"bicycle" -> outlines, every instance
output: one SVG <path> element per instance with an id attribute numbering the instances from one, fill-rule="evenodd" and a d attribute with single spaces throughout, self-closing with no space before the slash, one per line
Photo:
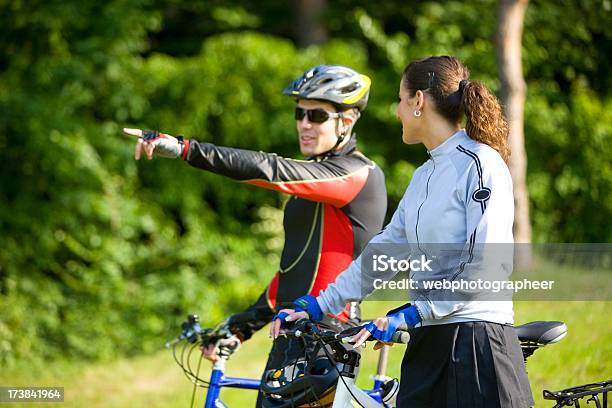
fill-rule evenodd
<path id="1" fill-rule="evenodd" d="M 204 408 L 227 407 L 220 398 L 220 392 L 223 387 L 243 389 L 258 390 L 261 385 L 261 380 L 226 376 L 225 371 L 226 364 L 229 359 L 239 348 L 239 342 L 232 341 L 233 335 L 223 327 L 210 328 L 204 329 L 199 324 L 197 315 L 191 314 L 181 326 L 182 330 L 180 335 L 174 340 L 166 343 L 166 348 L 172 348 L 173 357 L 186 376 L 194 385 L 190 407 L 194 404 L 196 387 L 208 388 Z M 393 406 L 386 403 L 391 401 L 399 389 L 398 380 L 385 376 L 389 349 L 386 345 L 380 352 L 377 371 L 372 388 L 367 390 L 358 389 L 354 382 L 354 378 L 350 381 L 353 385 L 350 391 L 364 393 L 373 401 L 385 404 L 380 406 L 389 407 Z M 220 341 L 219 348 L 219 360 L 215 362 L 208 381 L 199 377 L 202 359 L 201 354 L 196 368 L 192 366 L 192 354 L 194 350 L 199 351 L 202 345 Z M 354 336 L 362 327 L 355 327 L 340 333 L 325 331 L 325 339 L 330 340 L 333 334 L 339 342 Z M 407 343 L 409 337 L 405 331 L 399 331 L 393 339 L 398 343 Z M 351 370 L 353 374 L 359 363 L 359 353 L 352 351 L 350 355 L 351 361 L 355 361 L 356 365 Z M 296 334 L 295 330 L 286 332 L 284 336 L 291 336 Z M 182 342 L 182 348 L 178 349 Z"/>
<path id="2" fill-rule="evenodd" d="M 167 348 L 172 347 L 174 359 L 194 385 L 191 405 L 192 407 L 197 386 L 208 388 L 204 408 L 227 407 L 220 399 L 220 392 L 223 387 L 257 390 L 261 387 L 261 380 L 225 376 L 225 364 L 233 353 L 237 351 L 240 342 L 231 342 L 232 334 L 224 328 L 204 329 L 200 327 L 197 315 L 189 315 L 187 321 L 182 324 L 182 333 L 177 339 L 166 344 Z M 322 345 L 329 359 L 336 362 L 339 377 L 333 404 L 333 408 L 343 408 L 352 407 L 352 401 L 365 408 L 390 408 L 394 406 L 395 398 L 399 389 L 399 382 L 385 375 L 389 346 L 382 347 L 379 357 L 377 371 L 372 389 L 363 390 L 355 384 L 356 371 L 359 366 L 361 356 L 359 352 L 347 349 L 341 345 L 348 342 L 362 327 L 351 328 L 339 333 L 321 329 L 315 324 L 307 320 L 301 320 L 285 331 L 284 336 L 299 338 L 309 335 Z M 535 321 L 515 327 L 521 346 L 525 362 L 538 349 L 561 340 L 567 333 L 567 327 L 563 322 L 553 321 Z M 594 403 L 596 408 L 607 408 L 607 393 L 612 390 L 612 379 L 602 382 L 586 384 L 557 391 L 543 390 L 544 399 L 556 401 L 554 408 L 569 406 L 580 407 L 580 401 L 586 399 L 587 404 Z M 219 360 L 214 363 L 212 372 L 208 381 L 198 378 L 202 357 L 200 356 L 196 372 L 192 369 L 190 361 L 191 353 L 202 346 L 218 340 L 231 340 L 219 343 Z M 394 337 L 394 342 L 406 344 L 410 338 L 407 331 L 399 330 Z M 175 349 L 182 341 L 186 341 L 180 353 L 180 360 Z"/>
<path id="3" fill-rule="evenodd" d="M 351 400 L 365 408 L 386 408 L 390 406 L 376 398 L 368 398 L 373 396 L 360 390 L 354 383 L 354 371 L 359 364 L 360 353 L 352 351 L 342 354 L 334 353 L 334 360 L 344 364 L 338 383 L 333 408 L 351 408 Z M 567 327 L 563 322 L 549 321 L 535 321 L 516 327 L 525 362 L 538 349 L 544 346 L 558 342 L 567 334 Z M 546 390 L 543 393 L 545 399 L 557 401 L 554 408 L 559 408 L 565 406 L 580 406 L 579 400 L 587 397 L 587 404 L 594 402 L 597 408 L 607 407 L 607 392 L 612 389 L 612 381 L 606 381 L 598 383 L 587 384 L 555 392 Z M 316 325 L 311 322 L 306 321 L 296 329 L 290 329 L 285 334 L 289 336 L 299 337 L 304 333 L 310 333 L 316 340 L 328 345 L 334 346 L 346 338 L 352 337 L 359 329 L 350 329 L 339 334 L 333 332 L 320 330 Z M 409 338 L 405 338 L 401 342 L 406 343 Z M 598 397 L 602 395 L 603 405 Z"/>
<path id="4" fill-rule="evenodd" d="M 310 335 L 315 341 L 320 343 L 321 349 L 324 350 L 330 360 L 336 362 L 336 366 L 339 376 L 332 407 L 337 408 L 353 408 L 352 401 L 365 408 L 394 407 L 395 399 L 399 390 L 399 381 L 390 378 L 385 376 L 389 346 L 384 346 L 380 354 L 374 387 L 368 390 L 364 390 L 358 387 L 355 382 L 361 356 L 359 352 L 353 349 L 346 349 L 342 344 L 351 343 L 351 339 L 361 330 L 362 326 L 347 329 L 339 333 L 328 330 L 322 330 L 313 322 L 304 319 L 296 322 L 282 335 L 288 337 L 301 338 L 305 335 Z M 407 344 L 410 337 L 406 327 L 400 327 L 393 336 L 391 343 Z M 373 337 L 366 341 L 377 341 Z M 326 346 L 331 347 L 331 351 L 327 350 Z"/>
<path id="5" fill-rule="evenodd" d="M 559 408 L 567 406 L 574 406 L 579 408 L 581 399 L 586 399 L 586 404 L 594 403 L 596 408 L 607 408 L 608 392 L 612 391 L 612 379 L 600 382 L 580 385 L 556 391 L 544 390 L 543 395 L 544 399 L 557 402 L 552 408 Z M 540 321 L 529 323 L 516 327 L 517 332 L 521 345 L 525 362 L 540 347 L 560 341 L 567 333 L 567 327 L 563 322 L 549 321 L 547 322 Z"/>

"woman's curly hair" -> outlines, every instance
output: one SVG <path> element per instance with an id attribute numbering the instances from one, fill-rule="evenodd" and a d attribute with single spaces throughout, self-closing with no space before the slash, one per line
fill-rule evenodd
<path id="1" fill-rule="evenodd" d="M 510 155 L 510 150 L 508 146 L 508 126 L 497 98 L 485 85 L 480 82 L 468 80 L 470 74 L 468 69 L 459 59 L 449 56 L 435 56 L 413 61 L 405 69 L 403 73 L 403 83 L 411 97 L 419 90 L 426 92 L 433 97 L 436 111 L 453 124 L 461 123 L 463 113 L 466 117 L 466 130 L 470 138 L 488 145 L 497 151 L 506 163 Z"/>

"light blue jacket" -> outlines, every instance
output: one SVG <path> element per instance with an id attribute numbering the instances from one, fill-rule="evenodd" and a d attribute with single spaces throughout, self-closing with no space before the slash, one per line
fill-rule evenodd
<path id="1" fill-rule="evenodd" d="M 508 168 L 499 154 L 489 146 L 472 140 L 463 128 L 430 152 L 430 159 L 416 170 L 404 195 L 390 222 L 381 233 L 371 240 L 370 244 L 403 244 L 413 260 L 424 253 L 427 246 L 442 244 L 463 248 L 451 259 L 446 259 L 434 270 L 435 279 L 476 279 L 485 268 L 494 271 L 493 275 L 503 280 L 510 276 L 512 269 L 512 253 L 507 250 L 513 243 L 512 231 L 514 212 L 512 181 Z M 423 325 L 441 324 L 479 320 L 507 324 L 513 324 L 513 310 L 511 300 L 478 300 L 470 291 L 454 293 L 452 298 L 435 290 L 427 292 L 410 290 L 410 298 L 421 316 Z M 317 301 L 324 313 L 339 313 L 348 302 L 361 300 L 373 291 L 375 279 L 391 279 L 397 272 L 373 272 L 362 267 L 362 259 L 367 249 L 331 285 L 318 296 Z M 492 243 L 506 243 L 504 253 L 508 256 L 488 256 L 474 249 Z M 427 272 L 411 273 L 411 279 L 428 279 Z"/>

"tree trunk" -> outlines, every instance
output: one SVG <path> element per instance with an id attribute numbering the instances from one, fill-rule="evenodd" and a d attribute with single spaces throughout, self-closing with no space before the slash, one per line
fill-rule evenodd
<path id="1" fill-rule="evenodd" d="M 327 41 L 328 34 L 326 29 L 322 22 L 322 17 L 326 7 L 326 0 L 295 0 L 294 4 L 296 16 L 296 35 L 298 46 L 303 47 L 316 44 L 321 44 Z"/>
<path id="2" fill-rule="evenodd" d="M 524 107 L 526 92 L 526 86 L 522 73 L 521 48 L 521 40 L 525 10 L 529 0 L 500 0 L 498 7 L 497 56 L 499 75 L 501 82 L 502 101 L 509 126 L 509 146 L 511 150 L 511 155 L 509 161 L 509 168 L 513 179 L 515 207 L 514 236 L 517 243 L 531 243 L 531 227 L 529 215 L 529 202 L 526 181 L 527 158 L 524 143 Z"/>
<path id="3" fill-rule="evenodd" d="M 514 241 L 522 245 L 515 246 L 515 265 L 516 269 L 525 271 L 530 269 L 532 264 L 531 237 L 531 227 L 529 213 L 529 199 L 526 181 L 527 159 L 524 142 L 524 106 L 526 94 L 526 85 L 522 74 L 521 41 L 525 11 L 529 0 L 500 0 L 498 4 L 497 51 L 497 61 L 500 80 L 502 101 L 509 127 L 509 146 L 511 150 L 511 155 L 509 159 L 509 168 L 513 181 L 515 210 L 514 219 Z"/>

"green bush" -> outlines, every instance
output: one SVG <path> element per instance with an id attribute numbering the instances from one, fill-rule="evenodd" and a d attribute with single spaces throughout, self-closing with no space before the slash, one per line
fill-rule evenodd
<path id="1" fill-rule="evenodd" d="M 173 160 L 133 161 L 133 142 L 120 134 L 123 126 L 154 128 L 203 141 L 294 156 L 297 151 L 291 101 L 279 93 L 284 86 L 307 67 L 324 62 L 349 65 L 373 77 L 372 101 L 356 129 L 362 149 L 386 171 L 390 212 L 395 208 L 415 168 L 427 158 L 424 148 L 401 145 L 401 127 L 394 116 L 400 70 L 407 60 L 434 53 L 458 54 L 471 67 L 473 76 L 497 88 L 493 38 L 495 15 L 480 12 L 495 6 L 492 0 L 471 3 L 424 1 L 414 6 L 365 2 L 350 7 L 342 2 L 330 4 L 327 16 L 334 41 L 300 50 L 286 37 L 234 30 L 246 26 L 279 31 L 271 4 L 261 9 L 266 18 L 251 17 L 249 4 L 238 1 L 211 8 L 211 18 L 230 32 L 200 38 L 186 29 L 183 34 L 190 46 L 182 47 L 181 39 L 166 38 L 163 45 L 177 54 L 151 52 L 151 33 L 167 30 L 160 5 L 149 1 L 86 3 L 70 0 L 59 3 L 11 2 L 0 6 L 0 50 L 0 259 L 0 365 L 23 359 L 67 357 L 97 359 L 152 350 L 160 347 L 188 311 L 199 312 L 207 325 L 253 302 L 277 268 L 282 239 L 280 216 L 285 197 L 212 175 Z M 609 242 L 612 237 L 607 222 L 612 214 L 608 193 L 612 188 L 609 70 L 601 39 L 609 37 L 609 25 L 595 3 L 573 1 L 563 5 L 547 1 L 529 6 L 525 24 L 524 57 L 528 94 L 525 125 L 534 236 L 537 241 Z M 178 0 L 162 10 L 191 6 Z M 195 42 L 202 42 L 198 52 L 185 52 Z M 207 7 L 192 6 L 191 13 L 206 13 Z"/>

